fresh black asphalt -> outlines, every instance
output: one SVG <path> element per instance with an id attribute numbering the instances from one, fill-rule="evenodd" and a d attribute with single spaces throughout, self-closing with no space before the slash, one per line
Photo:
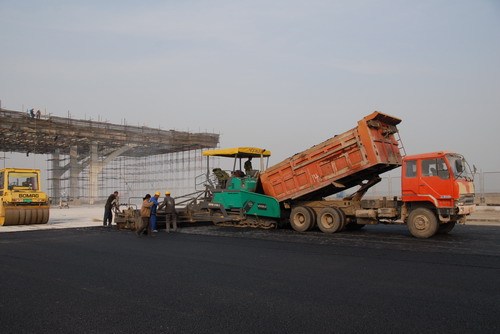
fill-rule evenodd
<path id="1" fill-rule="evenodd" d="M 403 227 L 370 227 L 363 231 L 326 235 L 319 232 L 299 233 L 288 230 L 257 230 L 203 226 L 183 228 L 181 233 L 159 232 L 156 237 L 136 237 L 133 232 L 102 228 L 89 228 L 7 233 L 0 234 L 0 333 L 496 333 L 500 332 L 500 228 L 475 226 L 457 226 L 452 234 L 424 240 L 413 239 Z"/>

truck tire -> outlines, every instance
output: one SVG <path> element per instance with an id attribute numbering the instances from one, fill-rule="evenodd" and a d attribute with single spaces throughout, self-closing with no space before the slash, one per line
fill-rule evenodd
<path id="1" fill-rule="evenodd" d="M 410 232 L 414 237 L 419 238 L 427 238 L 431 237 L 437 233 L 439 225 L 436 215 L 430 210 L 426 208 L 417 208 L 412 210 L 408 218 L 407 225 Z"/>
<path id="2" fill-rule="evenodd" d="M 345 227 L 346 219 L 345 214 L 339 209 L 332 207 L 322 208 L 319 213 L 317 221 L 317 224 L 320 230 L 325 233 L 334 233 L 340 231 Z"/>
<path id="3" fill-rule="evenodd" d="M 442 224 L 439 225 L 437 233 L 440 234 L 446 234 L 450 232 L 454 227 L 456 223 L 455 221 L 450 221 L 450 222 Z"/>
<path id="4" fill-rule="evenodd" d="M 310 207 L 306 206 L 306 208 L 310 211 L 311 217 L 311 225 L 308 230 L 313 230 L 316 226 L 316 218 L 317 220 L 316 212 Z"/>
<path id="5" fill-rule="evenodd" d="M 289 220 L 292 227 L 295 231 L 301 232 L 305 232 L 313 226 L 313 211 L 307 207 L 303 206 L 296 206 L 291 211 Z"/>

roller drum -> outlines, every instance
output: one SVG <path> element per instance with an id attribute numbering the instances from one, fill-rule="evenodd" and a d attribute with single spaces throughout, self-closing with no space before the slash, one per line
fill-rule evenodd
<path id="1" fill-rule="evenodd" d="M 26 206 L 9 206 L 4 208 L 5 216 L 0 218 L 0 225 L 8 226 L 9 225 L 21 225 L 42 224 L 46 224 L 49 219 L 49 206 L 38 206 L 34 207 Z"/>

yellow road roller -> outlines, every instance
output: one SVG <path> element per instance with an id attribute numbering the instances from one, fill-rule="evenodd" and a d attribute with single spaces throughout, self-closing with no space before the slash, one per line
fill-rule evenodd
<path id="1" fill-rule="evenodd" d="M 0 169 L 0 226 L 6 225 L 46 224 L 49 219 L 49 199 L 46 193 L 41 191 L 40 180 L 40 169 L 11 168 Z"/>

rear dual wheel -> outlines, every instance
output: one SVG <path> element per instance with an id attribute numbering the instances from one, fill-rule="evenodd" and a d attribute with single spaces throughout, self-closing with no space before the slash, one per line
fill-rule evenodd
<path id="1" fill-rule="evenodd" d="M 317 224 L 320 230 L 325 233 L 334 233 L 343 230 L 346 224 L 346 217 L 343 211 L 337 208 L 333 207 L 327 207 L 320 210 L 319 215 L 318 214 Z"/>
<path id="2" fill-rule="evenodd" d="M 294 230 L 300 232 L 304 232 L 311 229 L 315 226 L 315 222 L 316 218 L 314 210 L 308 207 L 304 206 L 296 206 L 291 211 L 289 220 L 291 225 Z"/>

